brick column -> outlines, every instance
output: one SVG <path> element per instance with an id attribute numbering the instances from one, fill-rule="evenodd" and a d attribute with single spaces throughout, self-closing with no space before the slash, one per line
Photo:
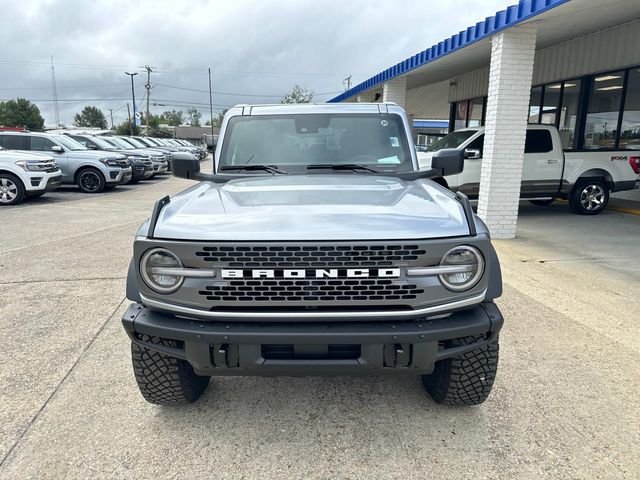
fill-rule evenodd
<path id="1" fill-rule="evenodd" d="M 406 100 L 406 77 L 398 77 L 388 81 L 383 84 L 383 89 L 382 102 L 393 102 L 404 108 Z"/>
<path id="2" fill-rule="evenodd" d="M 515 238 L 516 232 L 526 130 L 536 41 L 536 24 L 529 24 L 513 27 L 492 37 L 492 43 L 485 131 L 484 150 L 481 171 L 478 211 L 479 216 L 487 223 L 493 238 Z"/>

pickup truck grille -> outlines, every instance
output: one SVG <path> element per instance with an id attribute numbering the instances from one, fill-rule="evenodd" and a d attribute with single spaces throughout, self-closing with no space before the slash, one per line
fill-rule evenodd
<path id="1" fill-rule="evenodd" d="M 235 280 L 224 286 L 207 286 L 198 293 L 208 300 L 216 302 L 275 302 L 279 301 L 300 302 L 385 301 L 395 303 L 402 300 L 413 300 L 425 291 L 414 284 L 398 284 L 390 279 L 371 278 L 369 279 L 323 279 L 301 280 Z"/>
<path id="2" fill-rule="evenodd" d="M 390 244 L 386 245 L 299 246 L 220 246 L 204 247 L 196 252 L 196 256 L 201 257 L 204 261 L 218 264 L 231 268 L 331 268 L 373 267 L 377 268 L 394 266 L 399 262 L 408 262 L 417 260 L 427 252 L 418 245 Z"/>

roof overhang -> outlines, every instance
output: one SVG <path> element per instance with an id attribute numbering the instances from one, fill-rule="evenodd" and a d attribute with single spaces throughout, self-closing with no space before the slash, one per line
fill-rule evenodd
<path id="1" fill-rule="evenodd" d="M 407 89 L 442 81 L 487 66 L 490 60 L 491 48 L 490 36 L 522 23 L 536 21 L 538 29 L 536 47 L 540 49 L 633 20 L 640 17 L 640 1 L 634 0 L 521 0 L 517 5 L 513 5 L 407 59 L 381 72 L 327 102 L 341 102 L 364 92 L 380 87 L 384 82 L 397 77 L 407 76 Z"/>

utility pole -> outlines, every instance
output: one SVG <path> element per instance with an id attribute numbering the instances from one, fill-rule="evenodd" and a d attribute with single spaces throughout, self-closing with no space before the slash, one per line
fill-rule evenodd
<path id="1" fill-rule="evenodd" d="M 111 127 L 111 129 L 114 129 L 113 114 L 113 109 L 109 109 L 110 113 Z"/>
<path id="2" fill-rule="evenodd" d="M 131 121 L 131 118 L 133 118 L 133 122 L 136 122 L 136 105 L 135 98 L 134 81 L 133 77 L 138 74 L 136 73 L 138 72 L 131 73 L 127 72 L 123 72 L 127 75 L 130 76 L 131 80 L 132 97 L 133 103 L 132 102 L 133 108 L 133 117 L 130 116 L 130 124 L 131 136 L 133 136 L 133 125 Z"/>
<path id="3" fill-rule="evenodd" d="M 56 128 L 59 128 L 60 124 L 59 119 L 59 112 L 57 94 L 57 89 L 55 76 L 55 72 L 52 55 L 51 58 L 51 66 L 52 86 L 53 92 L 54 108 L 55 120 Z"/>
<path id="4" fill-rule="evenodd" d="M 130 107 L 129 103 L 127 103 L 127 108 L 128 116 L 130 127 L 130 135 L 133 136 L 133 126 L 131 118 L 131 114 Z"/>
<path id="5" fill-rule="evenodd" d="M 346 87 L 346 89 L 347 91 L 351 89 L 351 83 L 352 75 L 350 75 L 344 79 L 343 83 Z"/>
<path id="6" fill-rule="evenodd" d="M 147 90 L 146 101 L 146 135 L 149 136 L 149 126 L 150 104 L 150 92 L 151 88 L 150 77 L 152 70 L 147 64 L 145 68 L 147 72 L 147 82 L 145 86 L 146 90 Z"/>
<path id="7" fill-rule="evenodd" d="M 211 137 L 212 152 L 215 154 L 214 143 L 214 137 L 213 114 L 212 92 L 211 69 L 209 66 L 208 71 L 209 85 L 210 115 Z M 206 142 L 206 136 L 205 138 L 205 144 Z"/>

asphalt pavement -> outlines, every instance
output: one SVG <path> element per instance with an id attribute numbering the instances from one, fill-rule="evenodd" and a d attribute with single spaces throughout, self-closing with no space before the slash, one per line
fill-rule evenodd
<path id="1" fill-rule="evenodd" d="M 191 406 L 176 408 L 153 406 L 143 400 L 134 381 L 127 338 L 119 321 L 128 303 L 124 297 L 125 277 L 136 229 L 150 213 L 154 200 L 191 186 L 189 181 L 168 177 L 95 195 L 84 195 L 70 188 L 0 211 L 0 339 L 0 479 L 47 478 L 415 478 L 638 478 L 640 470 L 640 308 L 637 241 L 640 236 L 640 217 L 609 210 L 594 218 L 572 215 L 565 204 L 544 208 L 522 205 L 518 240 L 496 242 L 505 281 L 504 295 L 498 302 L 506 320 L 501 339 L 500 364 L 494 391 L 485 404 L 471 408 L 440 407 L 427 397 L 417 376 L 370 378 L 268 378 L 226 377 L 213 379 L 202 399 Z"/>

